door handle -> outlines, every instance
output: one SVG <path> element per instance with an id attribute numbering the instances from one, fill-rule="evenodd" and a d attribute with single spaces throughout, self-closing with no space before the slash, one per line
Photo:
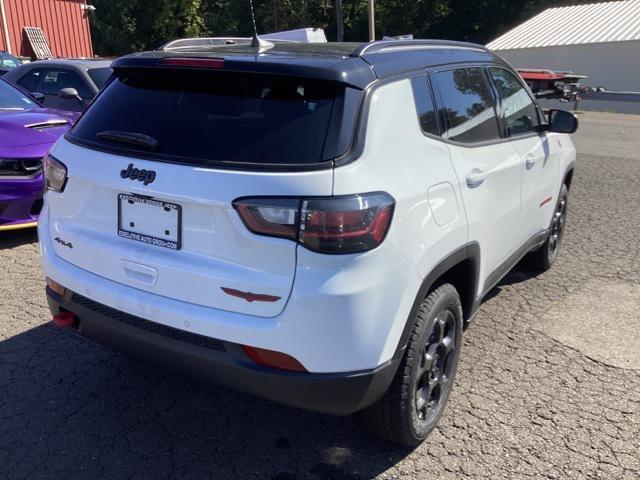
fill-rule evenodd
<path id="1" fill-rule="evenodd" d="M 480 186 L 484 182 L 488 175 L 488 172 L 482 171 L 483 170 L 473 169 L 466 177 L 466 183 L 469 188 L 476 188 Z"/>
<path id="2" fill-rule="evenodd" d="M 528 170 L 534 167 L 536 163 L 537 160 L 535 156 L 531 155 L 527 155 L 525 158 L 525 165 L 527 170 Z"/>

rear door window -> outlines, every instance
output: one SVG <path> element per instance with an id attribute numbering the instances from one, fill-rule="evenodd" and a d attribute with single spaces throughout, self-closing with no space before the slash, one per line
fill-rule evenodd
<path id="1" fill-rule="evenodd" d="M 438 72 L 432 75 L 432 80 L 441 100 L 440 117 L 446 128 L 442 135 L 447 139 L 464 143 L 476 143 L 500 139 L 499 126 L 494 105 L 494 100 L 483 67 L 470 67 Z"/>
<path id="2" fill-rule="evenodd" d="M 345 86 L 339 83 L 292 77 L 185 69 L 157 69 L 116 70 L 114 81 L 110 82 L 70 133 L 69 138 L 94 147 L 138 152 L 148 157 L 197 165 L 213 165 L 222 162 L 241 164 L 309 164 L 326 161 L 340 152 L 328 130 L 341 127 L 331 123 L 334 111 L 341 112 Z M 154 140 L 153 152 L 143 146 L 115 142 L 113 135 L 104 135 L 105 131 L 142 134 Z"/>
<path id="3" fill-rule="evenodd" d="M 501 109 L 505 119 L 508 130 L 510 136 L 517 136 L 538 131 L 539 121 L 537 107 L 529 94 L 523 86 L 521 82 L 517 80 L 513 74 L 502 68 L 490 67 L 489 72 L 500 97 L 500 101 Z"/>

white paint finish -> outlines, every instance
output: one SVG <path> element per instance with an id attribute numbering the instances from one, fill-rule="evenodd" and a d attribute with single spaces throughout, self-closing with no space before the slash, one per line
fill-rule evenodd
<path id="1" fill-rule="evenodd" d="M 482 183 L 474 187 L 465 184 L 461 185 L 462 197 L 468 221 L 468 240 L 478 242 L 481 250 L 480 273 L 481 283 L 479 291 L 483 291 L 485 278 L 518 248 L 516 230 L 518 226 L 521 206 L 522 159 L 508 142 L 500 142 L 492 145 L 479 146 L 471 148 L 466 146 L 450 145 L 451 158 L 459 178 L 464 179 L 471 175 L 484 177 Z"/>
<path id="2" fill-rule="evenodd" d="M 49 234 L 49 208 L 44 208 L 39 224 L 39 230 L 45 275 L 78 293 L 110 307 L 172 327 L 232 342 L 280 351 L 294 356 L 311 372 L 331 372 L 354 371 L 373 368 L 390 358 L 397 344 L 398 332 L 388 335 L 390 328 L 400 328 L 403 314 L 405 319 L 421 280 L 415 269 L 386 241 L 377 249 L 362 255 L 322 255 L 297 247 L 300 260 L 297 270 L 295 285 L 291 298 L 283 312 L 272 318 L 262 318 L 254 315 L 235 313 L 188 303 L 109 280 L 66 262 L 54 253 L 54 244 Z"/>
<path id="3" fill-rule="evenodd" d="M 311 173 L 283 174 L 221 171 L 127 158 L 82 148 L 62 139 L 51 152 L 68 167 L 69 177 L 64 194 L 47 193 L 47 201 L 56 218 L 51 224 L 50 233 L 53 238 L 57 236 L 74 245 L 73 250 L 56 243 L 54 248 L 58 256 L 81 268 L 125 285 L 197 305 L 267 317 L 276 316 L 284 308 L 292 286 L 295 269 L 295 243 L 288 240 L 255 235 L 248 231 L 231 205 L 233 199 L 248 195 L 327 195 L 331 193 L 332 173 L 328 170 Z M 182 250 L 176 251 L 123 238 L 117 237 L 117 193 L 137 193 L 182 206 Z M 134 279 L 121 265 L 121 260 L 132 261 L 157 270 L 157 280 L 152 284 Z M 120 172 L 131 163 L 137 168 L 157 171 L 155 181 L 145 186 L 141 181 L 120 178 Z M 251 302 L 225 294 L 220 287 L 227 287 L 247 292 L 268 294 L 280 297 L 276 302 Z"/>
<path id="4" fill-rule="evenodd" d="M 502 50 L 540 47 L 640 40 L 640 0 L 624 0 L 626 1 L 604 2 L 553 8 L 547 9 L 487 44 L 487 47 L 493 50 Z"/>
<path id="5" fill-rule="evenodd" d="M 521 169 L 522 179 L 522 213 L 516 233 L 516 244 L 522 244 L 534 235 L 544 229 L 548 228 L 557 198 L 558 190 L 556 186 L 560 165 L 557 153 L 559 148 L 557 142 L 551 141 L 545 133 L 537 136 L 527 136 L 523 138 L 516 138 L 509 143 L 523 160 Z M 540 206 L 549 196 L 553 199 Z"/>
<path id="6" fill-rule="evenodd" d="M 335 169 L 334 190 L 335 195 L 358 192 L 387 191 L 397 201 L 392 224 L 387 238 L 417 269 L 423 277 L 445 256 L 467 241 L 467 232 L 464 215 L 442 227 L 435 222 L 427 194 L 431 186 L 445 182 L 453 183 L 457 204 L 462 205 L 457 177 L 451 163 L 447 143 L 425 136 L 420 129 L 409 80 L 402 80 L 378 88 L 372 95 L 367 126 L 365 148 L 360 158 L 355 162 Z"/>
<path id="7" fill-rule="evenodd" d="M 455 221 L 459 218 L 459 207 L 453 186 L 450 182 L 442 182 L 429 188 L 428 194 L 429 202 L 435 221 L 438 226 L 445 226 Z"/>
<path id="8" fill-rule="evenodd" d="M 520 219 L 523 159 L 518 149 L 508 142 L 470 148 L 450 144 L 424 135 L 420 129 L 409 80 L 403 80 L 377 88 L 372 95 L 363 154 L 355 162 L 332 170 L 300 173 L 267 173 L 212 170 L 126 158 L 85 149 L 61 140 L 52 153 L 69 168 L 69 180 L 64 194 L 47 192 L 39 229 L 45 274 L 77 293 L 124 312 L 177 328 L 232 342 L 279 351 L 296 357 L 310 372 L 340 372 L 372 369 L 392 358 L 424 277 L 443 259 L 469 241 L 478 241 L 481 249 L 481 289 L 488 274 L 514 251 Z M 327 255 L 314 253 L 288 240 L 257 236 L 247 230 L 230 204 L 236 197 L 262 195 L 320 196 L 362 193 L 385 190 L 396 199 L 395 211 L 386 240 L 376 250 L 354 255 Z M 178 252 L 116 237 L 116 196 L 118 192 L 145 194 L 183 206 L 183 249 Z M 220 293 L 220 286 L 283 297 L 273 304 L 252 303 Z M 148 185 L 120 178 L 120 171 L 131 162 L 137 167 L 156 170 L 156 180 Z M 58 237 L 73 243 L 74 249 L 65 248 L 51 239 Z M 573 150 L 559 154 L 558 165 L 565 165 Z M 479 184 L 471 189 L 466 182 L 470 172 Z"/>

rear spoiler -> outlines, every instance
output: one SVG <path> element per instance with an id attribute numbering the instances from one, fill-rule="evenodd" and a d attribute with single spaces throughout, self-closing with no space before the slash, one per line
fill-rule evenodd
<path id="1" fill-rule="evenodd" d="M 294 76 L 331 81 L 346 84 L 361 90 L 374 81 L 376 77 L 368 63 L 357 57 L 350 57 L 342 59 L 327 57 L 300 56 L 290 55 L 267 55 L 228 53 L 221 46 L 221 50 L 211 50 L 207 52 L 176 52 L 156 51 L 134 54 L 118 58 L 113 62 L 112 67 L 116 73 L 119 69 L 142 68 L 192 68 L 207 69 L 207 60 L 216 60 L 223 62 L 223 67 L 215 66 L 217 70 L 226 71 Z M 168 59 L 185 59 L 185 63 L 190 63 L 186 60 L 203 60 L 202 66 L 179 66 Z"/>

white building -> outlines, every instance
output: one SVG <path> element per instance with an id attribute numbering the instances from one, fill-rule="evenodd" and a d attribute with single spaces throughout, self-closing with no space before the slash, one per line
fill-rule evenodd
<path id="1" fill-rule="evenodd" d="M 487 47 L 495 51 L 517 68 L 533 68 L 568 71 L 589 76 L 585 83 L 591 87 L 603 86 L 609 90 L 640 92 L 640 0 L 626 0 L 553 8 L 548 9 L 490 42 Z M 613 102 L 583 102 L 583 108 L 640 112 L 640 103 L 635 105 L 617 105 Z"/>

